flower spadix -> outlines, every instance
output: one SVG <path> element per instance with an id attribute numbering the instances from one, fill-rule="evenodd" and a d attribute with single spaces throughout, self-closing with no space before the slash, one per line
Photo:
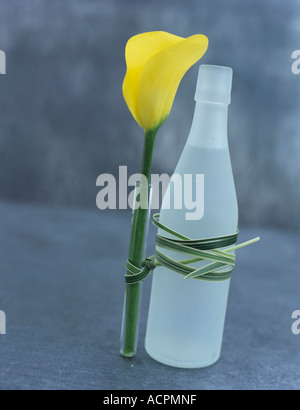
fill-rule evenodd
<path id="1" fill-rule="evenodd" d="M 130 38 L 126 46 L 125 54 L 127 66 L 127 70 L 123 85 L 123 96 L 133 116 L 140 126 L 146 131 L 155 131 L 159 128 L 169 115 L 180 82 L 187 70 L 201 58 L 207 50 L 208 44 L 208 40 L 206 36 L 200 34 L 185 38 L 180 37 L 163 31 L 155 31 L 153 32 L 143 33 Z"/>

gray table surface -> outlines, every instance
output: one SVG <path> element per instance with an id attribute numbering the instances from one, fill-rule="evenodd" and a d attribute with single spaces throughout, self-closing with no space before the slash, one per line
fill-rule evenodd
<path id="1" fill-rule="evenodd" d="M 222 357 L 216 365 L 205 369 L 187 370 L 168 367 L 154 361 L 145 352 L 143 346 L 151 280 L 147 281 L 144 288 L 144 301 L 138 353 L 134 359 L 126 359 L 119 356 L 119 337 L 122 312 L 124 285 L 124 264 L 127 257 L 130 215 L 108 212 L 26 206 L 2 203 L 0 207 L 1 223 L 0 254 L 1 274 L 1 309 L 5 311 L 7 318 L 7 335 L 0 335 L 1 351 L 1 390 L 18 389 L 71 389 L 136 389 L 140 390 L 157 389 L 300 389 L 300 336 L 291 334 L 292 312 L 300 309 L 299 247 L 300 237 L 298 233 L 268 229 L 241 229 L 240 241 L 261 235 L 261 243 L 239 251 L 237 266 L 233 276 L 225 330 Z M 148 241 L 153 242 L 153 228 Z"/>

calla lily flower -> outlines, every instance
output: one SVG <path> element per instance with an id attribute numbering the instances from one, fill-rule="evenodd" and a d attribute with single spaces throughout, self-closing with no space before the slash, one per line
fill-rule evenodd
<path id="1" fill-rule="evenodd" d="M 207 49 L 208 45 L 208 40 L 206 36 L 201 34 L 192 36 L 187 38 L 183 38 L 163 31 L 156 31 L 137 35 L 128 40 L 126 47 L 125 54 L 127 66 L 127 70 L 123 85 L 123 96 L 133 116 L 140 126 L 147 132 L 156 132 L 169 115 L 180 82 L 187 70 L 199 60 L 203 56 Z"/>
<path id="2" fill-rule="evenodd" d="M 153 151 L 156 132 L 169 115 L 180 82 L 187 70 L 203 56 L 208 46 L 208 38 L 203 35 L 196 35 L 186 38 L 179 37 L 162 31 L 157 31 L 136 35 L 127 42 L 125 53 L 127 70 L 123 84 L 123 95 L 131 113 L 140 126 L 144 129 L 145 134 L 141 168 L 141 175 L 146 177 L 148 187 L 147 191 L 149 194 L 149 184 Z M 126 296 L 125 300 L 121 342 L 121 354 L 126 357 L 134 357 L 136 350 L 139 318 L 140 294 L 140 283 L 126 283 Z M 139 271 L 142 266 L 146 224 L 148 209 L 138 207 L 133 214 L 132 220 L 129 253 L 128 260 L 126 264 L 127 276 Z M 142 195 L 137 189 L 136 198 Z"/>

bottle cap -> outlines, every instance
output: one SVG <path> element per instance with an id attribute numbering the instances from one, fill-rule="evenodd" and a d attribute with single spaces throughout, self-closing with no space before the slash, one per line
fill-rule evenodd
<path id="1" fill-rule="evenodd" d="M 195 100 L 198 101 L 216 103 L 229 105 L 231 101 L 231 92 L 233 71 L 232 68 L 228 67 L 212 65 L 201 65 L 199 69 L 196 91 L 195 96 Z"/>

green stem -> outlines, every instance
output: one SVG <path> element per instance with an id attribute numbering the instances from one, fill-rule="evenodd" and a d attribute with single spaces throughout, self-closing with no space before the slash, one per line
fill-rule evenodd
<path id="1" fill-rule="evenodd" d="M 121 347 L 121 354 L 126 357 L 133 357 L 136 352 L 136 341 L 138 326 L 141 285 L 139 282 L 136 284 L 126 284 L 125 311 L 125 317 L 123 325 L 124 326 L 123 343 Z M 143 209 L 139 207 L 134 211 L 132 221 L 129 254 L 128 260 L 134 265 L 141 268 L 143 257 L 145 229 L 147 219 L 148 209 Z M 152 157 L 156 131 L 150 131 L 145 133 L 143 153 L 141 169 L 141 173 L 147 178 L 148 184 L 148 194 L 149 192 L 149 184 L 151 173 Z"/>

